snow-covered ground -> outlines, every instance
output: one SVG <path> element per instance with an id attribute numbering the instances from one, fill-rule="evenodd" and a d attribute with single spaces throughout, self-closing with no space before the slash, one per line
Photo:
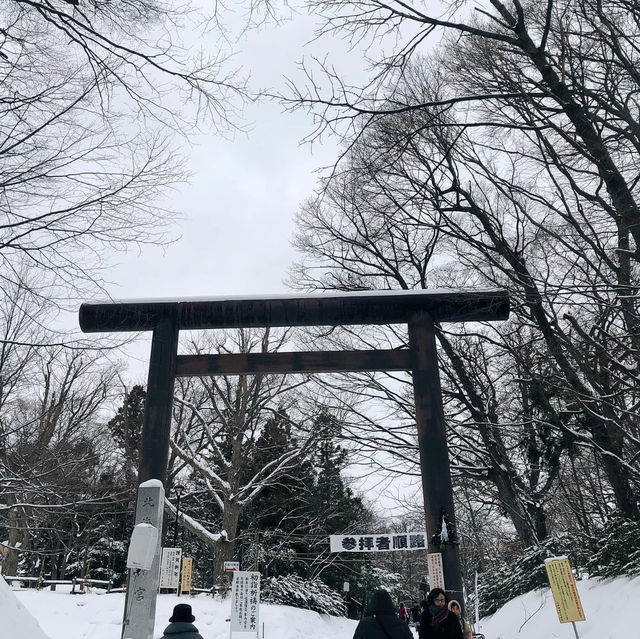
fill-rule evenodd
<path id="1" fill-rule="evenodd" d="M 123 593 L 70 595 L 69 588 L 59 586 L 57 591 L 26 589 L 11 591 L 0 576 L 0 639 L 120 639 L 124 597 Z M 260 608 L 261 638 L 263 622 L 265 639 L 351 639 L 357 622 L 285 606 L 263 604 Z M 163 594 L 158 596 L 154 638 L 160 638 L 176 603 L 190 603 L 196 618 L 194 624 L 204 639 L 229 639 L 229 626 L 230 600 L 218 601 L 206 595 L 200 595 L 190 598 Z"/>
<path id="2" fill-rule="evenodd" d="M 121 593 L 72 595 L 63 589 L 56 592 L 28 590 L 12 591 L 0 577 L 0 639 L 119 639 L 124 597 Z M 580 639 L 613 639 L 640 637 L 636 606 L 640 599 L 640 577 L 601 581 L 593 579 L 578 582 L 578 588 L 587 620 L 576 624 Z M 481 630 L 488 639 L 576 639 L 571 624 L 559 624 L 549 589 L 540 589 L 512 600 L 494 615 L 481 621 Z M 262 604 L 261 611 L 265 639 L 351 639 L 356 625 L 355 621 L 332 617 L 290 607 Z M 230 601 L 214 601 L 211 597 L 202 595 L 189 599 L 160 594 L 157 605 L 155 637 L 160 637 L 175 604 L 189 601 L 197 618 L 195 623 L 204 639 L 229 639 L 229 624 L 225 621 L 229 614 Z"/>
<path id="3" fill-rule="evenodd" d="M 640 637 L 640 625 L 638 619 L 638 611 L 635 607 L 640 601 L 640 577 L 632 578 L 620 577 L 615 579 L 605 580 L 589 579 L 576 582 L 587 621 L 575 623 L 579 639 L 618 639 L 622 637 L 635 638 Z M 481 621 L 481 631 L 489 639 L 576 639 L 571 623 L 559 624 L 552 595 L 548 587 L 525 594 L 510 601 L 492 616 Z"/>

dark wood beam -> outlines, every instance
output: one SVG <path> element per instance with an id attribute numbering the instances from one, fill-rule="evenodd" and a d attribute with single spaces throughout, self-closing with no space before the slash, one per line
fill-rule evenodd
<path id="1" fill-rule="evenodd" d="M 425 518 L 429 553 L 441 553 L 447 594 L 452 599 L 463 601 L 462 580 L 458 542 L 445 549 L 434 544 L 433 535 L 441 531 L 443 514 L 447 517 L 455 530 L 456 523 L 445 420 L 439 374 L 434 322 L 428 314 L 416 314 L 408 323 L 410 351 L 412 355 L 412 373 L 414 392 Z"/>
<path id="2" fill-rule="evenodd" d="M 159 479 L 166 485 L 166 473 L 168 458 L 170 432 L 178 339 L 178 331 L 174 321 L 168 317 L 159 322 L 153 333 L 142 432 L 138 477 L 139 483 L 152 479 Z"/>
<path id="3" fill-rule="evenodd" d="M 279 326 L 329 326 L 365 324 L 392 324 L 405 323 L 416 313 L 428 313 L 435 322 L 486 321 L 506 319 L 509 313 L 509 300 L 507 290 L 449 290 L 429 291 L 370 291 L 325 295 L 304 295 L 238 299 L 230 298 L 89 302 L 82 304 L 79 313 L 80 327 L 85 332 L 126 331 L 152 330 L 161 318 L 169 316 L 176 318 L 178 330 Z"/>
<path id="4" fill-rule="evenodd" d="M 243 374 L 268 373 L 284 374 L 291 373 L 321 373 L 367 371 L 389 371 L 410 370 L 410 352 L 406 349 L 396 350 L 330 351 L 316 352 L 284 352 L 212 355 L 182 355 L 177 357 L 176 368 L 176 376 L 236 375 Z"/>

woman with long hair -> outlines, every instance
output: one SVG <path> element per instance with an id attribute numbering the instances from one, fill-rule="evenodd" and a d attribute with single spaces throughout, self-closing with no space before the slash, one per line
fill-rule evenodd
<path id="1" fill-rule="evenodd" d="M 419 639 L 464 639 L 461 626 L 457 616 L 449 610 L 447 597 L 444 590 L 440 588 L 433 588 L 427 598 L 427 605 L 422 615 L 418 632 Z"/>

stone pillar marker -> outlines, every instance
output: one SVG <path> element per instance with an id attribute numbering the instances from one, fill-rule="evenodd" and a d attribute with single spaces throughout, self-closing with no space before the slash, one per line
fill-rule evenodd
<path id="1" fill-rule="evenodd" d="M 157 593 L 159 582 L 159 577 L 161 546 L 161 536 L 159 533 L 151 570 L 129 569 L 126 601 L 122 629 L 121 639 L 153 639 Z M 161 532 L 162 526 L 164 499 L 164 488 L 162 482 L 156 479 L 151 479 L 140 484 L 138 489 L 135 524 L 146 523 L 154 526 Z"/>

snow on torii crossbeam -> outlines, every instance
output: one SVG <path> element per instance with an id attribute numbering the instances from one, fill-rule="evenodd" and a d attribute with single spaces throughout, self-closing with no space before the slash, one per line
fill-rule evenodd
<path id="1" fill-rule="evenodd" d="M 139 468 L 139 483 L 153 478 L 165 482 L 168 457 L 174 381 L 176 377 L 268 373 L 308 373 L 399 370 L 411 371 L 413 381 L 426 525 L 430 551 L 434 552 L 432 537 L 439 529 L 442 512 L 456 525 L 438 367 L 434 323 L 449 322 L 505 320 L 509 313 L 509 296 L 505 290 L 443 290 L 426 291 L 371 291 L 325 294 L 293 295 L 247 298 L 235 297 L 113 301 L 83 303 L 79 312 L 80 327 L 85 332 L 153 331 Z M 379 350 L 257 353 L 220 355 L 177 355 L 179 330 L 266 327 L 358 325 L 408 324 L 409 349 Z M 462 600 L 462 584 L 457 545 L 453 546 L 443 554 L 443 567 L 448 589 L 454 598 Z"/>

